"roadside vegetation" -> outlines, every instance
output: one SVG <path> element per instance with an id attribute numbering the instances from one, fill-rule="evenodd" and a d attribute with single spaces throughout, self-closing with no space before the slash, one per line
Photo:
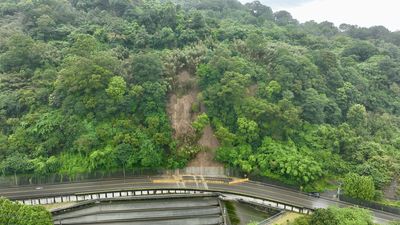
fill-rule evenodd
<path id="1" fill-rule="evenodd" d="M 40 206 L 29 206 L 18 203 L 2 198 L 0 198 L 0 224 L 9 225 L 53 225 L 50 212 L 45 209 L 44 207 Z"/>
<path id="2" fill-rule="evenodd" d="M 227 201 L 225 202 L 224 202 L 227 212 L 227 214 L 229 218 L 230 224 L 235 225 L 241 224 L 240 223 L 240 219 L 237 214 L 236 211 L 235 207 L 233 203 L 234 202 Z"/>
<path id="3" fill-rule="evenodd" d="M 371 213 L 367 210 L 359 208 L 345 208 L 331 207 L 327 209 L 318 209 L 310 216 L 305 216 L 297 218 L 294 222 L 290 223 L 292 225 L 374 225 Z"/>

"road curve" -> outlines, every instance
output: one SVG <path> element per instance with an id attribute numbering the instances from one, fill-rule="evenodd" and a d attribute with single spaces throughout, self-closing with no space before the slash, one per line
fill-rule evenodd
<path id="1" fill-rule="evenodd" d="M 181 183 L 153 183 L 151 177 L 147 178 L 128 179 L 122 180 L 118 179 L 112 180 L 96 181 L 76 183 L 45 185 L 40 189 L 36 189 L 36 186 L 26 186 L 6 188 L 0 188 L 0 195 L 14 200 L 43 197 L 48 196 L 58 196 L 86 192 L 104 192 L 110 190 L 118 190 L 156 188 L 191 188 L 212 191 L 232 193 L 245 195 L 263 199 L 273 200 L 294 205 L 301 207 L 312 208 L 325 208 L 334 205 L 341 207 L 350 206 L 350 204 L 325 198 L 316 198 L 308 196 L 303 193 L 277 186 L 273 186 L 251 181 L 232 185 L 225 183 L 207 183 L 201 182 L 195 183 L 191 182 Z M 383 224 L 396 220 L 400 220 L 400 215 L 391 214 L 377 210 L 372 210 L 375 222 Z"/>

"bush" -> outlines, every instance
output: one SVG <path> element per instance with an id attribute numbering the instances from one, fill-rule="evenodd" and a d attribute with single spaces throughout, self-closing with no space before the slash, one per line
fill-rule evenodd
<path id="1" fill-rule="evenodd" d="M 372 178 L 368 176 L 361 176 L 357 174 L 353 173 L 348 173 L 350 174 L 347 174 L 344 180 L 344 184 L 343 188 L 344 194 L 352 198 L 354 198 L 364 200 L 373 200 L 376 195 L 374 184 Z"/>
<path id="2" fill-rule="evenodd" d="M 52 220 L 50 212 L 45 209 L 44 207 L 40 206 L 29 206 L 14 202 L 4 198 L 0 198 L 0 224 L 25 225 L 53 225 Z"/>

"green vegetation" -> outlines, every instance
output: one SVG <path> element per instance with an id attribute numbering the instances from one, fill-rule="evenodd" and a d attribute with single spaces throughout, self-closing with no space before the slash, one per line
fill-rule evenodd
<path id="1" fill-rule="evenodd" d="M 50 212 L 45 209 L 44 207 L 40 206 L 28 206 L 21 204 L 13 202 L 4 198 L 0 198 L 0 224 L 11 225 L 53 225 Z"/>
<path id="2" fill-rule="evenodd" d="M 83 0 L 4 0 L 0 4 L 0 167 L 3 175 L 30 173 L 39 175 L 58 174 L 70 176 L 93 171 L 132 170 L 136 168 L 183 168 L 194 154 L 196 147 L 174 139 L 166 108 L 168 92 L 175 91 L 174 78 L 179 72 L 187 71 L 194 75 L 199 88 L 199 101 L 205 106 L 206 112 L 198 112 L 199 102 L 191 108 L 201 115 L 191 124 L 199 135 L 205 126 L 210 124 L 221 144 L 217 152 L 217 159 L 229 166 L 240 168 L 247 173 L 262 175 L 307 188 L 321 186 L 321 181 L 342 178 L 350 172 L 355 173 L 344 179 L 347 183 L 368 181 L 368 187 L 345 185 L 345 193 L 357 198 L 374 199 L 373 189 L 383 189 L 400 171 L 400 32 L 390 32 L 384 27 L 362 28 L 345 24 L 338 28 L 328 22 L 299 24 L 287 11 L 274 12 L 268 7 L 256 2 L 243 5 L 235 0 L 206 1 L 108 0 L 87 1 Z"/>
<path id="3" fill-rule="evenodd" d="M 192 124 L 193 128 L 198 132 L 201 132 L 205 127 L 206 126 L 209 124 L 209 119 L 207 115 L 208 114 L 202 113 L 204 114 L 199 115 L 196 119 Z"/>
<path id="4" fill-rule="evenodd" d="M 346 195 L 353 198 L 365 200 L 373 200 L 375 196 L 375 189 L 373 181 L 371 177 L 361 176 L 360 176 L 356 174 L 347 174 L 344 180 L 344 183 L 343 190 L 345 194 Z"/>
<path id="5" fill-rule="evenodd" d="M 297 218 L 291 225 L 373 225 L 372 217 L 371 213 L 367 210 L 359 208 L 345 208 L 331 207 L 327 209 L 318 209 L 310 216 L 305 216 Z"/>
<path id="6" fill-rule="evenodd" d="M 229 215 L 229 220 L 232 225 L 238 225 L 240 223 L 240 219 L 237 214 L 236 211 L 236 209 L 233 203 L 229 201 L 227 201 L 226 200 L 225 205 L 227 212 L 228 217 Z"/>

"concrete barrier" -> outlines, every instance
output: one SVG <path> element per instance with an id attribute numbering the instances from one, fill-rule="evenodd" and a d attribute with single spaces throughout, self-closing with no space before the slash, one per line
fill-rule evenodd
<path id="1" fill-rule="evenodd" d="M 115 199 L 120 198 L 136 196 L 142 196 L 146 199 L 146 196 L 155 196 L 170 195 L 185 194 L 189 195 L 202 194 L 208 194 L 215 193 L 219 194 L 224 193 L 223 195 L 236 196 L 235 199 L 244 199 L 253 204 L 259 204 L 281 210 L 291 211 L 300 213 L 304 214 L 308 214 L 312 213 L 313 209 L 306 208 L 294 205 L 276 201 L 269 199 L 263 199 L 256 197 L 244 195 L 243 194 L 226 191 L 222 192 L 217 191 L 196 189 L 184 188 L 156 188 L 154 189 L 131 190 L 111 191 L 107 192 L 87 193 L 76 193 L 75 195 L 59 196 L 48 197 L 44 198 L 28 199 L 19 200 L 21 203 L 29 205 L 40 205 L 51 204 L 57 201 L 66 202 L 81 202 L 89 200 Z"/>

